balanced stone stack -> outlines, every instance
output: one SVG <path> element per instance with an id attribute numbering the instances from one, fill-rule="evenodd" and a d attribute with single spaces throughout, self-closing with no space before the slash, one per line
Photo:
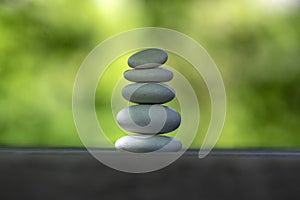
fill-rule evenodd
<path id="1" fill-rule="evenodd" d="M 162 134 L 168 133 L 178 128 L 181 122 L 181 118 L 179 113 L 170 107 L 161 105 L 170 101 L 175 97 L 175 91 L 168 85 L 161 83 L 170 81 L 173 77 L 173 73 L 168 68 L 159 67 L 167 61 L 168 57 L 166 52 L 160 49 L 150 48 L 133 54 L 128 60 L 128 65 L 134 69 L 125 71 L 124 76 L 128 81 L 136 82 L 123 87 L 122 96 L 128 101 L 139 104 L 123 108 L 117 115 L 117 120 L 119 125 L 124 129 L 135 134 L 123 137 L 117 140 L 115 144 L 117 149 L 132 152 L 141 153 L 157 151 L 165 151 L 170 152 L 179 151 L 181 148 L 181 142 L 176 138 L 168 136 L 162 136 Z"/>

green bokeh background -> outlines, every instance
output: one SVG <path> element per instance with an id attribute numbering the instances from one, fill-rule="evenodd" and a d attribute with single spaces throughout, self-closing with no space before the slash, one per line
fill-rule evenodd
<path id="1" fill-rule="evenodd" d="M 84 59 L 93 48 L 108 37 L 126 30 L 139 27 L 154 26 L 169 28 L 185 33 L 195 39 L 207 50 L 218 66 L 223 77 L 227 92 L 227 117 L 223 132 L 216 146 L 221 148 L 264 147 L 282 147 L 295 148 L 300 147 L 300 65 L 300 7 L 297 1 L 283 0 L 277 1 L 257 0 L 199 1 L 161 0 L 50 0 L 0 0 L 0 146 L 82 146 L 74 125 L 72 114 L 72 91 L 76 73 Z M 105 102 L 109 101 L 110 90 L 98 87 L 95 107 L 104 111 L 108 117 L 102 117 L 113 141 L 123 133 L 108 116 L 112 114 Z M 196 85 L 203 89 L 205 95 L 208 96 L 201 81 L 197 82 L 198 78 L 193 76 L 192 69 L 185 74 Z M 199 133 L 192 146 L 197 149 L 200 145 L 203 137 Z M 179 59 L 174 62 L 183 67 L 187 65 Z M 126 58 L 121 58 L 115 63 L 121 65 Z M 102 80 L 107 84 L 112 84 L 114 77 L 110 81 Z M 206 124 L 210 117 L 203 117 Z M 206 105 L 206 97 L 200 104 Z M 119 69 L 123 70 L 127 67 L 123 65 Z M 102 94 L 107 94 L 105 99 Z"/>

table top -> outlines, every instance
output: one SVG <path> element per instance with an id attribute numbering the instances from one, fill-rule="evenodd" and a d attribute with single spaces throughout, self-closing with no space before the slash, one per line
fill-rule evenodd
<path id="1" fill-rule="evenodd" d="M 191 199 L 218 200 L 251 199 L 278 200 L 299 199 L 300 177 L 300 151 L 283 149 L 214 149 L 205 159 L 198 159 L 198 149 L 190 149 L 181 157 L 169 166 L 154 172 L 138 174 L 125 173 L 109 168 L 92 157 L 85 148 L 55 147 L 0 147 L 0 199 L 41 199 L 45 200 L 62 199 L 80 200 L 85 199 L 91 200 L 102 199 L 168 199 L 177 200 L 186 198 Z M 94 149 L 108 155 L 119 155 L 120 152 L 110 149 Z"/>

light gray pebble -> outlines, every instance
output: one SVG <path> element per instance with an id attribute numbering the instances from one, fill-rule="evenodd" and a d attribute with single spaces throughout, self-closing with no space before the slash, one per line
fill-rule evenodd
<path id="1" fill-rule="evenodd" d="M 115 146 L 118 150 L 127 151 L 137 153 L 144 153 L 156 151 L 167 152 L 176 152 L 180 150 L 181 150 L 182 146 L 181 142 L 177 139 L 172 137 L 166 136 L 150 136 L 152 137 L 146 136 L 124 136 L 116 141 Z"/>
<path id="2" fill-rule="evenodd" d="M 172 80 L 173 76 L 173 72 L 166 68 L 154 68 L 152 69 L 138 69 L 128 70 L 124 72 L 124 77 L 128 80 L 134 82 L 166 82 Z"/>

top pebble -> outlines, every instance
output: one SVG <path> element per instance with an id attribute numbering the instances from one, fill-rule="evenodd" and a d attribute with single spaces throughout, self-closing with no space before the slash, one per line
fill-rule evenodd
<path id="1" fill-rule="evenodd" d="M 167 61 L 168 57 L 167 53 L 163 50 L 155 48 L 151 48 L 149 49 L 143 50 L 136 53 L 131 56 L 128 60 L 128 65 L 133 68 L 139 69 L 143 69 L 159 67 Z"/>

